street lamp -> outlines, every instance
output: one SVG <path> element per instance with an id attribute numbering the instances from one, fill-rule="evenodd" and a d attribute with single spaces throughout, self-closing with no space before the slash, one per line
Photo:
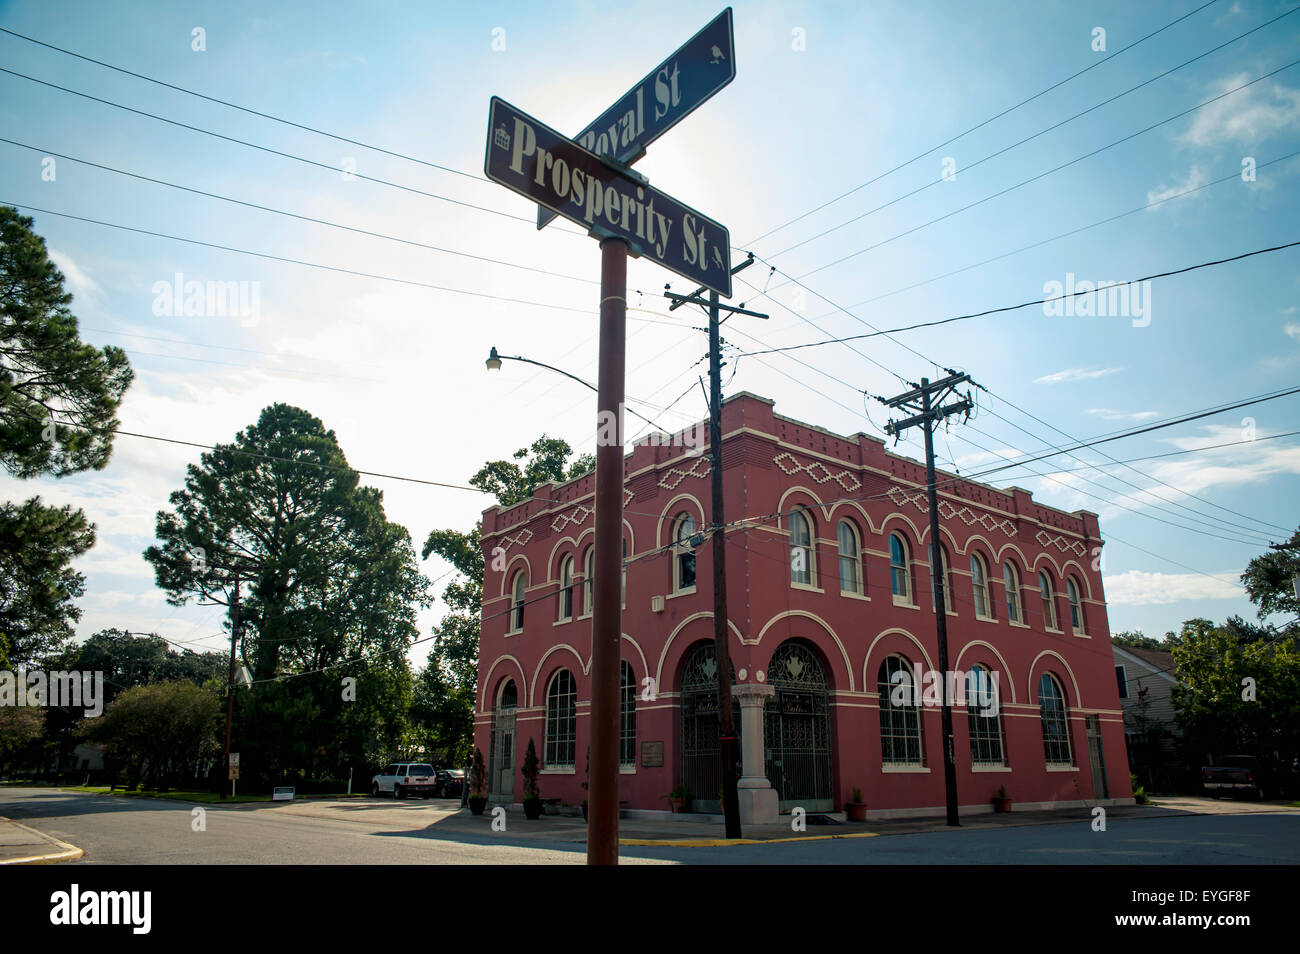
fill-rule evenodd
<path id="1" fill-rule="evenodd" d="M 517 361 L 534 365 L 560 374 L 580 384 L 594 392 L 598 392 L 598 387 L 568 372 L 550 365 L 520 356 L 500 355 L 494 345 L 485 363 L 488 371 L 499 371 L 502 366 L 502 362 L 506 360 Z M 656 422 L 640 414 L 631 408 L 625 406 L 626 411 L 658 430 L 663 431 L 662 427 Z"/>

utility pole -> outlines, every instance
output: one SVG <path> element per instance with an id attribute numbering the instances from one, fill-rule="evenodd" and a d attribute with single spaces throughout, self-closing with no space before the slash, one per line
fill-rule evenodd
<path id="1" fill-rule="evenodd" d="M 229 779 L 231 766 L 230 764 L 236 667 L 236 646 L 239 628 L 239 596 L 240 582 L 239 571 L 235 570 L 233 590 L 230 599 L 231 629 L 230 662 L 229 666 L 223 763 L 226 770 L 227 778 L 231 783 L 233 797 L 233 779 Z M 224 784 L 220 792 L 220 799 L 227 798 Z"/>
<path id="2" fill-rule="evenodd" d="M 720 312 L 725 309 L 730 315 L 738 313 L 761 318 L 768 316 L 738 307 L 720 305 L 718 291 L 711 290 L 707 305 L 709 321 L 710 396 L 711 518 L 713 558 L 714 622 L 715 651 L 718 669 L 718 705 L 723 785 L 723 803 L 726 838 L 733 839 L 742 837 L 738 798 L 738 748 L 732 708 L 730 679 L 731 667 L 729 652 L 725 565 L 725 530 L 721 420 L 722 409 Z M 698 297 L 706 290 L 702 285 L 687 297 L 665 292 L 665 296 L 673 301 L 670 311 L 687 302 L 705 306 L 705 302 Z M 746 260 L 730 270 L 733 276 L 754 262 L 752 252 Z"/>
<path id="3" fill-rule="evenodd" d="M 885 432 L 897 437 L 911 426 L 923 427 L 926 459 L 926 476 L 930 531 L 932 592 L 935 608 L 940 674 L 944 684 L 941 693 L 941 722 L 944 750 L 944 770 L 947 825 L 960 826 L 959 817 L 951 705 L 947 688 L 951 681 L 947 640 L 945 586 L 934 461 L 933 432 L 936 423 L 954 414 L 964 413 L 968 416 L 973 404 L 968 396 L 947 405 L 943 403 L 958 385 L 971 381 L 969 375 L 946 369 L 949 376 L 932 383 L 926 377 L 912 390 L 891 399 L 877 399 L 889 407 L 913 411 L 913 416 L 885 424 Z M 914 694 L 921 687 L 913 687 Z"/>

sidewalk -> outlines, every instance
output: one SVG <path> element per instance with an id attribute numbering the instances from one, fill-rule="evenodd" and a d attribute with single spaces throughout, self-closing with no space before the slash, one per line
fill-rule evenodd
<path id="1" fill-rule="evenodd" d="M 13 864 L 42 864 L 73 860 L 82 857 L 83 850 L 54 838 L 0 815 L 0 865 Z"/>

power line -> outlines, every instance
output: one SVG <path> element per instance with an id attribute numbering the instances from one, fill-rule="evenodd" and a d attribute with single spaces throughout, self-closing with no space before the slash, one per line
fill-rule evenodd
<path id="1" fill-rule="evenodd" d="M 1124 47 L 1009 107 L 956 135 L 824 203 L 745 243 L 751 245 L 821 210 L 899 170 L 987 125 L 1121 55 L 1213 4 L 1216 0 L 1210 0 L 1194 9 Z"/>

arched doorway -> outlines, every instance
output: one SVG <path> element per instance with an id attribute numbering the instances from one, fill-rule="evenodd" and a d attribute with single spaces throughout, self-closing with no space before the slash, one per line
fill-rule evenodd
<path id="1" fill-rule="evenodd" d="M 513 803 L 514 771 L 515 725 L 518 694 L 514 680 L 507 680 L 500 690 L 494 710 L 490 744 L 489 799 L 495 803 Z"/>
<path id="2" fill-rule="evenodd" d="M 705 813 L 720 813 L 722 778 L 718 708 L 717 658 L 714 642 L 708 641 L 698 644 L 688 651 L 683 666 L 680 685 L 681 713 L 681 744 L 679 748 L 679 783 L 693 791 L 693 810 Z M 733 719 L 738 741 L 740 737 L 740 716 L 738 703 L 733 703 Z M 734 664 L 730 675 L 734 684 Z"/>
<path id="3" fill-rule="evenodd" d="M 777 692 L 765 703 L 765 772 L 780 800 L 780 811 L 786 812 L 797 806 L 809 811 L 828 811 L 833 809 L 828 680 L 820 656 L 808 645 L 798 640 L 789 640 L 778 647 L 768 667 L 767 681 Z"/>

